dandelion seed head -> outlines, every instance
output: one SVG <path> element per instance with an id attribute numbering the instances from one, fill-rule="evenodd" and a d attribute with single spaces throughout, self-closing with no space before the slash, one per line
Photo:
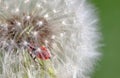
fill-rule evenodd
<path id="1" fill-rule="evenodd" d="M 12 2 L 8 0 L 4 1 L 5 0 L 1 0 L 0 7 L 0 51 L 0 55 L 3 60 L 0 60 L 0 69 L 3 68 L 0 71 L 0 77 L 5 78 L 9 77 L 12 78 L 16 77 L 27 78 L 38 78 L 36 77 L 45 78 L 88 78 L 88 72 L 92 70 L 94 63 L 92 62 L 97 60 L 93 60 L 99 57 L 99 53 L 97 51 L 97 43 L 99 39 L 97 35 L 98 34 L 96 28 L 96 19 L 92 14 L 91 10 L 84 0 L 52 0 L 54 1 L 46 0 L 13 0 Z M 5 9 L 2 8 L 7 8 Z"/>

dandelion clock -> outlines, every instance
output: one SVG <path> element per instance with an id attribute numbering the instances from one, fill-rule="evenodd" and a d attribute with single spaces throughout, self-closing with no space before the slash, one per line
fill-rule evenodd
<path id="1" fill-rule="evenodd" d="M 97 21 L 96 17 L 93 12 L 94 12 L 91 5 L 87 4 L 85 0 L 0 0 L 0 78 L 90 78 L 89 75 L 95 64 L 96 58 L 97 60 L 100 54 L 97 51 L 99 38 L 99 34 L 97 31 L 96 23 Z"/>

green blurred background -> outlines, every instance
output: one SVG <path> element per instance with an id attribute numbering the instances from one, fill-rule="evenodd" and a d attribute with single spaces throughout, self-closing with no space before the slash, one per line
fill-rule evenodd
<path id="1" fill-rule="evenodd" d="M 95 71 L 92 77 L 93 78 L 120 78 L 120 0 L 90 0 L 96 8 L 96 10 L 100 18 L 100 25 L 101 23 L 100 27 L 102 32 L 103 38 L 104 48 L 103 46 L 102 51 L 103 55 L 101 60 L 96 67 Z"/>

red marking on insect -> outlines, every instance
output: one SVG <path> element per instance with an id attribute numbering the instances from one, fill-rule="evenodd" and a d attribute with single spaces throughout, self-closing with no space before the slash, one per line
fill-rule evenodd
<path id="1" fill-rule="evenodd" d="M 44 46 L 42 46 L 40 47 L 41 51 L 42 52 L 38 52 L 37 57 L 43 60 L 45 60 L 50 59 L 51 55 L 49 50 Z"/>
<path id="2" fill-rule="evenodd" d="M 48 47 L 42 46 L 39 48 L 41 50 L 37 50 L 34 46 L 29 45 L 28 47 L 32 55 L 33 53 L 35 56 L 35 58 L 40 58 L 38 59 L 46 60 L 50 59 L 51 55 L 50 51 L 46 48 Z"/>

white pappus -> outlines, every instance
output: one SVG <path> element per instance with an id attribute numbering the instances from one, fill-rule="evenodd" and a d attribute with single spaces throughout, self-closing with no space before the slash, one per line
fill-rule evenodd
<path id="1" fill-rule="evenodd" d="M 94 12 L 94 8 L 85 1 L 87 0 L 11 0 L 0 0 L 0 78 L 90 78 L 90 72 L 92 71 L 96 61 L 99 58 L 100 54 L 98 51 L 99 46 L 100 34 L 98 30 L 97 24 L 98 20 Z"/>

